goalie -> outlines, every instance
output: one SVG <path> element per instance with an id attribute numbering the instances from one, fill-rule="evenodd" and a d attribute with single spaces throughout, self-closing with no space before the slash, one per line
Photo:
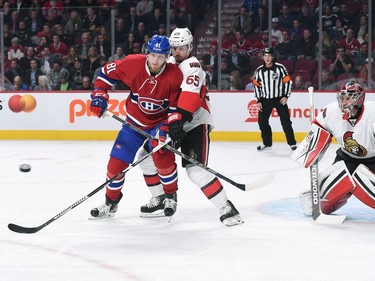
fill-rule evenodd
<path id="1" fill-rule="evenodd" d="M 321 211 L 325 214 L 330 214 L 346 204 L 347 200 L 353 195 L 371 208 L 375 208 L 375 113 L 375 102 L 365 102 L 365 93 L 362 87 L 352 80 L 343 85 L 337 96 L 338 103 L 335 102 L 327 105 L 325 109 L 313 120 L 311 130 L 291 157 L 308 169 L 314 162 L 320 160 L 331 142 L 333 136 L 340 145 L 332 166 L 320 173 L 318 178 L 321 207 Z M 312 208 L 311 190 L 300 194 L 301 204 L 305 214 L 311 216 Z"/>

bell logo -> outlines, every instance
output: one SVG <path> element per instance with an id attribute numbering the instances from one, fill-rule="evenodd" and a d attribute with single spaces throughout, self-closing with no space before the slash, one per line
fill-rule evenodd
<path id="1" fill-rule="evenodd" d="M 16 113 L 22 112 L 33 112 L 36 107 L 37 103 L 34 97 L 30 95 L 23 95 L 25 96 L 18 95 L 14 95 L 9 99 L 8 104 L 10 110 Z"/>
<path id="2" fill-rule="evenodd" d="M 253 100 L 249 102 L 247 107 L 249 114 L 249 118 L 246 119 L 245 122 L 257 122 L 258 120 L 258 108 L 256 104 L 257 103 L 256 100 Z"/>

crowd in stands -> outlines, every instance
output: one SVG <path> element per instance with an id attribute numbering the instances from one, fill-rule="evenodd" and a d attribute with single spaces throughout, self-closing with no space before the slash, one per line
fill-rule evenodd
<path id="1" fill-rule="evenodd" d="M 166 34 L 166 17 L 169 17 L 171 31 L 176 27 L 189 27 L 193 32 L 205 15 L 207 9 L 213 6 L 213 0 L 171 0 L 170 14 L 166 15 L 166 0 L 16 0 L 0 1 L 0 8 L 4 15 L 3 29 L 5 50 L 5 76 L 13 86 L 9 88 L 16 90 L 78 90 L 91 89 L 100 67 L 109 61 L 120 59 L 129 54 L 144 53 L 147 41 L 154 34 Z M 317 86 L 318 76 L 317 66 L 319 29 L 318 24 L 318 0 L 273 1 L 272 24 L 268 27 L 268 1 L 260 0 L 243 0 L 242 6 L 232 20 L 231 29 L 222 31 L 221 89 L 232 90 L 252 89 L 251 80 L 253 71 L 262 63 L 261 50 L 271 44 L 276 50 L 276 59 L 285 65 L 295 81 L 294 89 L 305 89 L 311 85 Z M 322 81 L 322 89 L 331 89 L 333 82 L 340 79 L 355 78 L 367 84 L 367 51 L 369 46 L 373 52 L 375 48 L 374 42 L 368 42 L 368 34 L 375 31 L 367 29 L 368 17 L 374 15 L 368 9 L 368 0 L 343 1 L 337 0 L 326 1 L 323 2 L 322 53 L 323 62 Z M 217 64 L 218 42 L 213 42 L 207 53 L 199 58 L 202 65 L 206 70 L 208 87 L 216 90 L 218 83 Z M 111 35 L 111 16 L 114 10 L 114 22 L 115 52 L 112 54 Z M 126 85 L 115 85 L 120 89 L 125 89 Z M 375 72 L 372 66 L 371 72 L 374 78 Z"/>
<path id="2" fill-rule="evenodd" d="M 284 64 L 292 76 L 294 82 L 294 89 L 306 89 L 311 85 L 318 87 L 319 72 L 322 78 L 322 89 L 332 90 L 336 88 L 335 81 L 346 79 L 355 79 L 367 84 L 368 77 L 367 60 L 369 46 L 372 51 L 372 62 L 375 57 L 375 42 L 368 42 L 369 31 L 375 36 L 374 23 L 371 30 L 368 30 L 368 17 L 374 15 L 374 11 L 368 11 L 368 0 L 344 1 L 335 0 L 323 2 L 322 20 L 323 26 L 319 29 L 319 1 L 315 0 L 285 1 L 273 1 L 271 27 L 268 26 L 268 1 L 244 0 L 237 14 L 232 20 L 231 29 L 222 31 L 222 42 L 221 89 L 225 90 L 238 89 L 236 90 L 251 89 L 251 79 L 255 69 L 263 62 L 261 58 L 261 50 L 270 45 L 276 50 L 276 61 Z M 212 84 L 217 85 L 217 42 L 212 42 L 209 52 L 201 57 L 201 62 L 204 66 Z M 322 72 L 317 71 L 318 65 L 317 59 L 322 56 Z M 319 52 L 319 34 L 322 30 L 322 53 Z M 233 83 L 240 72 L 242 83 Z M 375 80 L 374 63 L 372 65 L 372 84 Z"/>
<path id="3" fill-rule="evenodd" d="M 144 53 L 147 41 L 156 33 L 166 34 L 166 0 L 39 0 L 0 0 L 0 9 L 4 14 L 3 29 L 4 34 L 5 78 L 9 81 L 11 90 L 80 90 L 91 89 L 100 67 L 109 61 L 122 58 L 129 54 Z M 175 27 L 188 27 L 193 31 L 197 23 L 203 19 L 205 12 L 212 4 L 212 0 L 171 0 L 170 19 L 170 26 L 172 31 Z M 113 12 L 115 19 L 114 23 L 115 51 L 112 54 L 111 35 L 111 16 Z M 120 89 L 125 85 L 118 85 Z"/>

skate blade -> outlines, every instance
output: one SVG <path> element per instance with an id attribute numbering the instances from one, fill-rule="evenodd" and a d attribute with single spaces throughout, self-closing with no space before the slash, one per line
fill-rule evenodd
<path id="1" fill-rule="evenodd" d="M 164 210 L 159 211 L 161 212 L 147 213 L 140 213 L 140 217 L 143 218 L 152 218 L 165 217 L 164 212 Z"/>
<path id="2" fill-rule="evenodd" d="M 224 224 L 229 227 L 232 226 L 243 224 L 245 222 L 237 215 L 232 217 L 231 217 L 224 220 L 223 223 Z"/>
<path id="3" fill-rule="evenodd" d="M 108 214 L 104 216 L 96 217 L 91 216 L 87 219 L 92 220 L 102 220 L 109 219 L 115 216 L 114 212 L 113 214 Z"/>

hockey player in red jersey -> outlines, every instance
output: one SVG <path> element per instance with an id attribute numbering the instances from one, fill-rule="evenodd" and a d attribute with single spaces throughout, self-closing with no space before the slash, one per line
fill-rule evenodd
<path id="1" fill-rule="evenodd" d="M 209 134 L 213 127 L 212 118 L 205 85 L 205 74 L 197 58 L 191 55 L 192 49 L 193 36 L 188 28 L 175 28 L 170 36 L 169 41 L 172 48 L 172 56 L 169 61 L 179 66 L 183 74 L 183 81 L 181 85 L 181 92 L 176 111 L 169 116 L 168 120 L 169 130 L 169 134 L 172 139 L 181 145 L 181 151 L 185 154 L 192 156 L 196 160 L 207 165 L 210 139 Z M 183 159 L 182 166 L 186 168 L 186 171 L 191 181 L 201 189 L 204 194 L 220 211 L 220 221 L 226 225 L 230 226 L 243 223 L 243 221 L 233 204 L 228 199 L 225 191 L 221 183 L 218 178 L 207 171 Z M 147 205 L 141 206 L 141 216 L 144 217 L 160 216 L 160 211 L 164 209 L 163 204 L 165 196 L 155 167 L 152 162 L 146 160 L 139 164 L 143 171 L 146 183 L 152 193 L 152 197 Z"/>
<path id="2" fill-rule="evenodd" d="M 154 35 L 147 44 L 147 55 L 130 55 L 121 60 L 112 61 L 103 66 L 94 84 L 94 89 L 91 96 L 90 110 L 100 118 L 106 112 L 109 97 L 107 90 L 112 88 L 116 81 L 123 81 L 130 89 L 130 93 L 126 101 L 126 121 L 155 136 L 161 141 L 165 140 L 167 132 L 166 125 L 168 115 L 175 112 L 178 100 L 182 78 L 182 74 L 178 67 L 167 62 L 170 52 L 170 45 L 167 36 Z M 118 135 L 111 151 L 107 169 L 107 178 L 112 178 L 128 167 L 132 163 L 138 150 L 146 139 L 127 126 L 123 126 Z M 152 159 L 156 166 L 158 175 L 162 178 L 162 186 L 165 193 L 165 207 L 164 212 L 166 216 L 174 215 L 177 186 L 177 167 L 174 153 L 167 151 L 153 153 Z M 91 210 L 91 218 L 105 218 L 113 216 L 117 210 L 118 204 L 122 197 L 122 189 L 126 175 L 122 174 L 106 186 L 106 197 L 105 204 Z M 151 140 L 148 145 L 152 146 Z"/>
<path id="3" fill-rule="evenodd" d="M 344 84 L 337 96 L 338 103 L 336 102 L 329 104 L 316 118 L 313 122 L 311 131 L 308 138 L 303 141 L 300 146 L 310 147 L 309 150 L 313 152 L 309 157 L 305 157 L 304 166 L 309 167 L 316 159 L 320 159 L 328 146 L 332 137 L 338 141 L 341 147 L 337 150 L 335 159 L 333 165 L 319 174 L 319 183 L 321 202 L 321 209 L 324 214 L 330 214 L 346 204 L 347 200 L 353 195 L 365 204 L 374 209 L 375 207 L 375 102 L 365 102 L 365 92 L 359 84 L 353 81 Z M 302 206 L 306 215 L 311 215 L 311 192 L 307 191 L 300 194 L 300 198 Z M 299 154 L 301 149 L 299 146 L 295 154 Z"/>

